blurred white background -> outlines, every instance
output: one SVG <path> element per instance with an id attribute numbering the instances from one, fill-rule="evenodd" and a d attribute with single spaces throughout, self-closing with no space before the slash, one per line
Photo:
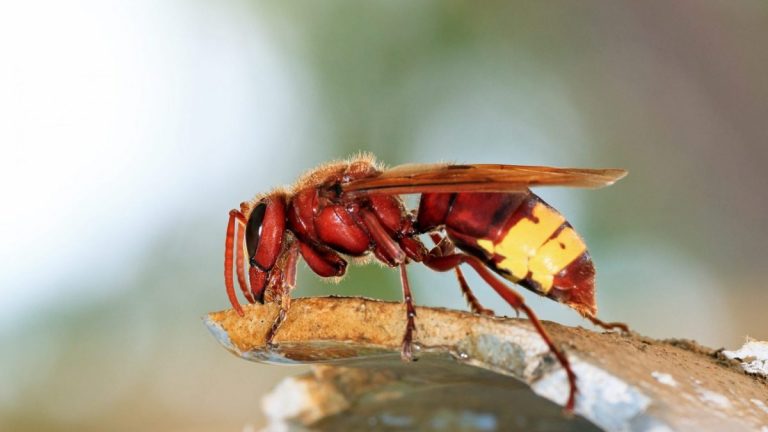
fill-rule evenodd
<path id="1" fill-rule="evenodd" d="M 146 241 L 188 214 L 224 213 L 222 208 L 233 204 L 223 196 L 229 190 L 237 198 L 237 181 L 249 178 L 264 185 L 276 168 L 294 165 L 304 109 L 297 97 L 298 78 L 243 3 L 83 2 L 61 4 L 54 2 L 17 2 L 2 13 L 2 132 L 3 154 L 1 171 L 5 210 L 1 213 L 2 261 L 15 264 L 6 267 L 1 279 L 4 319 L 49 301 L 58 302 L 74 296 L 98 296 L 115 287 L 108 286 L 92 292 L 77 292 L 85 287 L 56 287 L 62 280 L 97 274 L 120 280 L 134 273 L 137 257 L 146 252 Z M 263 164 L 265 154 L 280 146 L 285 155 Z M 242 185 L 249 195 L 254 186 Z"/>

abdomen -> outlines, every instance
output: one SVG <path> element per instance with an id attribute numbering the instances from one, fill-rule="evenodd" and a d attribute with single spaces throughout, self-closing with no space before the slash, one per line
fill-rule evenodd
<path id="1" fill-rule="evenodd" d="M 505 278 L 538 293 L 567 304 L 583 314 L 592 316 L 596 313 L 594 299 L 594 267 L 583 240 L 560 213 L 531 192 L 517 193 L 479 193 L 423 194 L 418 218 L 429 224 L 430 212 L 447 203 L 442 221 L 448 236 L 460 249 L 481 259 L 491 268 Z"/>

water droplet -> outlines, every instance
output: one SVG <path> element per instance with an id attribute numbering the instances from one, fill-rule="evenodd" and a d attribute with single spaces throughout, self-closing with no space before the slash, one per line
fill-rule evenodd
<path id="1" fill-rule="evenodd" d="M 463 351 L 458 354 L 459 358 L 463 360 L 468 360 L 469 358 L 469 354 Z"/>

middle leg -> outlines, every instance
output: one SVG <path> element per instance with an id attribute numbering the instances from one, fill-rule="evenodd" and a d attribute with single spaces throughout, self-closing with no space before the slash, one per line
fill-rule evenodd
<path id="1" fill-rule="evenodd" d="M 490 316 L 494 316 L 496 312 L 481 305 L 479 301 L 475 296 L 464 277 L 463 273 L 458 266 L 454 270 L 462 292 L 473 313 Z"/>
<path id="2" fill-rule="evenodd" d="M 416 313 L 407 276 L 406 263 L 401 263 L 399 267 L 400 269 L 401 284 L 403 289 L 404 303 L 405 301 L 407 315 L 406 328 L 403 338 L 401 348 L 401 356 L 404 361 L 413 361 L 413 351 L 412 347 L 413 337 L 413 333 L 415 329 L 415 321 Z"/>
<path id="3" fill-rule="evenodd" d="M 363 210 L 361 213 L 361 220 L 368 230 L 375 243 L 374 253 L 378 258 L 392 266 L 399 266 L 404 302 L 406 309 L 406 328 L 403 336 L 401 348 L 401 358 L 405 361 L 413 361 L 413 335 L 416 329 L 415 324 L 416 313 L 408 280 L 406 267 L 407 255 L 403 249 L 387 232 L 375 214 L 371 211 Z"/>

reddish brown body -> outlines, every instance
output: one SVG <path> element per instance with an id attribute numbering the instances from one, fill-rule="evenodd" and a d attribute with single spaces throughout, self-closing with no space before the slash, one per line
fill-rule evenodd
<path id="1" fill-rule="evenodd" d="M 450 165 L 412 167 L 381 171 L 369 157 L 332 164 L 309 173 L 291 190 L 281 189 L 241 205 L 241 211 L 232 210 L 227 231 L 225 277 L 228 294 L 234 308 L 243 315 L 234 291 L 232 263 L 234 251 L 237 279 L 248 302 L 278 301 L 283 306 L 268 338 L 271 342 L 290 305 L 289 291 L 295 284 L 295 270 L 299 255 L 320 277 L 340 277 L 345 274 L 347 262 L 344 256 L 359 257 L 369 254 L 389 266 L 400 268 L 408 321 L 403 341 L 403 357 L 410 360 L 415 314 L 406 272 L 406 263 L 418 262 L 438 271 L 454 270 L 473 312 L 492 313 L 477 302 L 459 269 L 459 264 L 468 264 L 515 309 L 525 312 L 566 370 L 572 388 L 566 409 L 574 408 L 575 377 L 565 356 L 553 343 L 522 298 L 492 274 L 489 269 L 532 290 L 569 305 L 594 322 L 609 327 L 627 328 L 620 324 L 605 324 L 595 318 L 594 291 L 594 268 L 586 250 L 571 250 L 573 257 L 563 255 L 549 243 L 561 238 L 571 227 L 526 187 L 532 184 L 601 185 L 614 181 L 620 173 L 607 170 L 583 170 L 487 165 L 464 166 Z M 562 269 L 553 265 L 549 256 L 538 268 L 534 266 L 535 254 L 531 254 L 531 272 L 509 260 L 515 251 L 529 249 L 529 237 L 561 261 Z M 418 212 L 408 212 L 397 194 L 422 192 Z M 420 241 L 421 234 L 428 234 L 436 245 L 430 249 Z M 244 256 L 247 252 L 249 277 L 246 282 Z M 534 227 L 525 231 L 526 223 Z M 559 244 L 566 250 L 564 239 Z M 467 253 L 456 252 L 456 247 Z"/>

